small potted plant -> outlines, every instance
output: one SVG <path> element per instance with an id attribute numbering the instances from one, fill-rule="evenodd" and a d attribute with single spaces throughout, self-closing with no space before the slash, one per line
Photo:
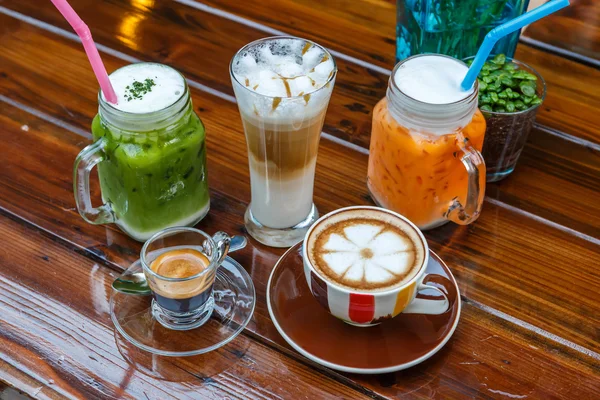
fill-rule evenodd
<path id="1" fill-rule="evenodd" d="M 478 77 L 479 89 L 479 107 L 485 117 L 487 126 L 482 154 L 486 163 L 487 177 L 487 182 L 494 182 L 503 179 L 513 171 L 535 120 L 536 114 L 546 95 L 546 87 L 543 78 L 531 67 L 524 63 L 508 58 L 503 54 L 499 54 L 488 60 L 484 65 Z M 470 58 L 464 61 L 470 66 L 474 58 Z"/>

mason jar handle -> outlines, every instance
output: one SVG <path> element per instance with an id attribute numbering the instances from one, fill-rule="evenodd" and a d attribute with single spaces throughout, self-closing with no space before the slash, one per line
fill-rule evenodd
<path id="1" fill-rule="evenodd" d="M 90 172 L 96 165 L 105 159 L 105 154 L 103 149 L 104 143 L 103 138 L 84 148 L 78 155 L 74 163 L 73 178 L 74 192 L 77 208 L 80 214 L 85 221 L 92 224 L 103 224 L 115 222 L 115 217 L 110 204 L 104 204 L 97 208 L 94 208 L 91 203 L 90 192 Z"/>
<path id="2" fill-rule="evenodd" d="M 460 159 L 468 173 L 466 204 L 462 205 L 457 195 L 453 200 L 447 212 L 446 218 L 460 225 L 466 225 L 475 221 L 478 217 L 481 211 L 485 194 L 486 170 L 484 159 L 480 152 L 476 149 L 467 141 L 459 140 L 459 143 L 466 143 L 459 149 L 462 154 Z"/>

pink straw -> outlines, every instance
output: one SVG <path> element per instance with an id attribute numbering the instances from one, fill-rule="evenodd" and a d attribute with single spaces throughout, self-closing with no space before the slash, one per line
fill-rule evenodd
<path id="1" fill-rule="evenodd" d="M 55 6 L 72 27 L 80 38 L 93 70 L 95 74 L 101 89 L 107 101 L 114 104 L 118 104 L 118 99 L 113 87 L 109 79 L 107 72 L 96 47 L 93 41 L 91 33 L 88 27 L 77 14 L 71 6 L 66 0 L 51 0 Z"/>

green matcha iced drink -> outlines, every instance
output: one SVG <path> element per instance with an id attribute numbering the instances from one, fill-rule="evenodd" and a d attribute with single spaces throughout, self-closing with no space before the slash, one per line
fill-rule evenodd
<path id="1" fill-rule="evenodd" d="M 205 216 L 209 208 L 209 196 L 206 172 L 205 128 L 193 110 L 187 87 L 183 78 L 178 72 L 164 65 L 149 63 L 129 65 L 109 75 L 119 99 L 119 105 L 108 104 L 101 95 L 99 111 L 92 124 L 94 144 L 83 150 L 76 162 L 75 183 L 76 197 L 80 212 L 87 221 L 93 223 L 115 222 L 122 230 L 135 239 L 144 241 L 158 231 L 171 226 L 192 226 Z M 90 208 L 86 203 L 85 176 L 77 177 L 98 163 L 102 199 L 107 204 L 97 209 Z"/>

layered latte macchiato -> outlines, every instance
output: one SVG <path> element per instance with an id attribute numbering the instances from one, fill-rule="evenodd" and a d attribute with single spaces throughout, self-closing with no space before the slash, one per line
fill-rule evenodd
<path id="1" fill-rule="evenodd" d="M 248 44 L 235 55 L 231 64 L 231 77 L 247 140 L 251 183 L 251 203 L 245 217 L 247 231 L 256 239 L 271 246 L 286 247 L 299 241 L 318 215 L 313 203 L 313 191 L 316 162 L 319 140 L 337 69 L 330 53 L 322 47 L 305 39 L 290 37 L 275 37 L 264 39 Z"/>
<path id="2" fill-rule="evenodd" d="M 402 286 L 418 274 L 424 262 L 425 250 L 419 234 L 406 222 L 386 212 L 373 209 L 352 209 L 334 215 L 315 226 L 306 242 L 308 256 L 315 269 L 324 278 L 335 284 L 349 289 L 361 291 L 383 291 Z"/>

